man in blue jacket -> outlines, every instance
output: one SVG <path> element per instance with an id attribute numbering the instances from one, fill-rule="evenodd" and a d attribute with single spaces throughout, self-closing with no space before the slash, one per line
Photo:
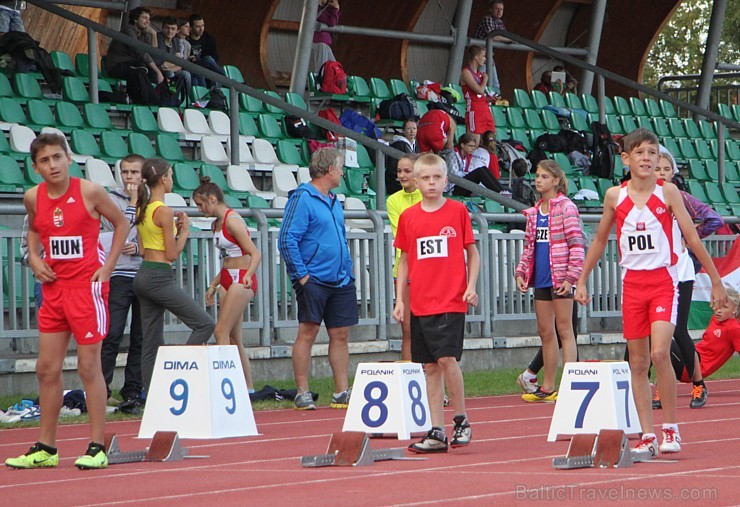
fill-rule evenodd
<path id="1" fill-rule="evenodd" d="M 295 407 L 300 410 L 313 410 L 317 407 L 307 384 L 311 365 L 311 349 L 323 320 L 329 336 L 329 360 L 333 373 L 335 388 L 331 408 L 347 408 L 351 391 L 348 384 L 348 339 L 349 327 L 358 323 L 358 311 L 352 264 L 346 237 L 343 212 L 340 202 L 331 190 L 338 186 L 343 176 L 344 157 L 341 151 L 331 148 L 321 148 L 313 154 L 309 167 L 311 181 L 300 185 L 291 195 L 287 203 L 278 241 L 278 248 L 296 293 L 299 327 L 292 356 L 297 392 Z"/>

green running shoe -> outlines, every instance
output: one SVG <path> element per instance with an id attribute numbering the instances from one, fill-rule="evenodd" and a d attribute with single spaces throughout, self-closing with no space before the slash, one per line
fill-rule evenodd
<path id="1" fill-rule="evenodd" d="M 59 462 L 59 457 L 58 453 L 51 454 L 48 452 L 40 448 L 40 444 L 38 442 L 32 446 L 27 453 L 16 458 L 10 458 L 6 459 L 5 464 L 9 467 L 19 469 L 26 469 L 48 467 L 56 467 Z"/>
<path id="2" fill-rule="evenodd" d="M 75 461 L 75 465 L 79 470 L 98 469 L 107 468 L 108 464 L 108 459 L 104 447 L 99 444 L 93 443 L 91 442 L 86 453 Z"/>

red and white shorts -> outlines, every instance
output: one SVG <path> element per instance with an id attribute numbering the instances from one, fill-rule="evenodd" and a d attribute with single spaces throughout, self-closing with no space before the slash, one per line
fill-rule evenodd
<path id="1" fill-rule="evenodd" d="M 489 104 L 484 101 L 479 102 L 471 102 L 471 107 L 466 113 L 465 119 L 468 132 L 478 134 L 482 134 L 490 130 L 495 132 L 496 129 Z"/>
<path id="2" fill-rule="evenodd" d="M 622 307 L 623 335 L 626 340 L 648 337 L 651 333 L 651 322 L 662 321 L 670 322 L 675 325 L 678 305 L 677 277 L 675 267 L 650 270 L 624 270 L 623 279 Z"/>
<path id="3" fill-rule="evenodd" d="M 42 303 L 38 316 L 38 330 L 45 333 L 56 333 L 70 331 L 74 336 L 77 343 L 81 345 L 95 344 L 103 340 L 108 333 L 109 319 L 108 305 L 109 287 L 109 282 L 96 282 L 62 281 L 58 280 L 54 282 L 42 284 Z"/>
<path id="4" fill-rule="evenodd" d="M 223 268 L 220 273 L 220 284 L 224 290 L 228 290 L 231 285 L 235 283 L 242 283 L 247 272 L 247 270 L 241 269 L 229 269 Z M 256 293 L 258 286 L 256 275 L 253 275 L 251 279 L 251 290 Z"/>

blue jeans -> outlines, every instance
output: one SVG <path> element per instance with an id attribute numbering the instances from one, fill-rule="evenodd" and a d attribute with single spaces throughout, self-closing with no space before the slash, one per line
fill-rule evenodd
<path id="1" fill-rule="evenodd" d="M 214 72 L 224 75 L 226 74 L 220 65 L 210 56 L 205 57 L 197 60 L 194 63 Z M 196 74 L 192 74 L 192 84 L 196 86 L 209 87 L 209 88 L 215 84 L 209 80 L 207 81 L 205 77 Z"/>
<path id="2" fill-rule="evenodd" d="M 6 9 L 0 9 L 0 32 L 4 33 L 12 31 L 26 32 L 20 13 L 18 11 Z"/>

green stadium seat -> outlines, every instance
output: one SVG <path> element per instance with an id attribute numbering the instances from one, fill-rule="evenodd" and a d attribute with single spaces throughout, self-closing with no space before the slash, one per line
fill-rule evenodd
<path id="1" fill-rule="evenodd" d="M 357 153 L 358 165 L 360 169 L 365 169 L 367 170 L 374 169 L 374 165 L 364 145 L 358 144 L 357 147 Z"/>
<path id="2" fill-rule="evenodd" d="M 605 114 L 617 114 L 617 112 L 614 103 L 610 97 L 606 96 L 604 97 L 605 109 Z"/>
<path id="3" fill-rule="evenodd" d="M 712 202 L 708 198 L 704 190 L 703 186 L 700 181 L 694 180 L 690 180 L 687 182 L 689 194 L 691 194 L 702 202 L 709 204 Z"/>
<path id="4" fill-rule="evenodd" d="M 173 185 L 172 192 L 176 193 L 186 198 L 190 197 L 195 189 L 199 186 L 200 180 L 196 171 L 190 164 L 179 162 L 173 164 Z"/>
<path id="5" fill-rule="evenodd" d="M 581 114 L 573 112 L 570 117 L 570 121 L 572 129 L 581 132 L 591 132 L 591 128 L 586 117 Z"/>
<path id="6" fill-rule="evenodd" d="M 287 103 L 305 110 L 308 110 L 308 107 L 304 99 L 303 95 L 297 93 L 291 92 L 287 92 L 285 95 L 285 99 Z"/>
<path id="7" fill-rule="evenodd" d="M 560 123 L 553 112 L 548 110 L 541 110 L 540 113 L 545 130 L 552 133 L 558 132 L 562 129 Z"/>
<path id="8" fill-rule="evenodd" d="M 132 132 L 128 137 L 130 153 L 138 154 L 145 158 L 151 158 L 156 157 L 156 152 L 149 137 L 144 134 L 137 132 Z"/>
<path id="9" fill-rule="evenodd" d="M 88 128 L 99 131 L 107 130 L 111 130 L 114 128 L 110 117 L 104 106 L 100 104 L 90 103 L 83 104 L 83 118 Z"/>
<path id="10" fill-rule="evenodd" d="M 487 213 L 504 213 L 505 210 L 502 204 L 495 200 L 486 198 L 483 203 L 484 211 Z"/>
<path id="11" fill-rule="evenodd" d="M 703 138 L 709 141 L 712 140 L 716 140 L 717 136 L 712 124 L 704 120 L 698 120 L 697 123 L 698 128 Z"/>
<path id="12" fill-rule="evenodd" d="M 716 159 L 712 153 L 708 143 L 702 139 L 694 139 L 693 143 L 695 147 L 698 158 L 706 160 L 711 160 Z"/>
<path id="13" fill-rule="evenodd" d="M 577 185 L 573 178 L 569 178 L 567 183 L 567 189 L 568 197 L 572 199 L 578 192 L 579 190 Z M 583 201 L 577 201 L 577 204 L 581 202 Z"/>
<path id="14" fill-rule="evenodd" d="M 13 76 L 14 88 L 17 96 L 26 99 L 44 99 L 44 95 L 38 82 L 34 76 L 28 73 L 17 73 Z"/>
<path id="15" fill-rule="evenodd" d="M 629 133 L 633 131 L 638 128 L 633 117 L 631 115 L 629 116 L 624 115 L 620 117 L 620 121 L 623 127 L 624 133 Z"/>
<path id="16" fill-rule="evenodd" d="M 662 111 L 660 107 L 657 102 L 653 99 L 648 97 L 644 101 L 645 109 L 649 116 L 656 118 L 663 118 L 664 116 Z"/>
<path id="17" fill-rule="evenodd" d="M 598 105 L 597 101 L 595 97 L 589 94 L 582 94 L 581 97 L 580 102 L 582 106 L 581 108 L 585 110 L 589 113 L 598 114 Z"/>
<path id="18" fill-rule="evenodd" d="M 651 120 L 651 119 L 646 116 L 637 116 L 636 119 L 639 128 L 644 128 L 654 133 L 655 129 Z"/>
<path id="19" fill-rule="evenodd" d="M 719 186 L 716 181 L 708 181 L 704 183 L 706 195 L 710 202 L 715 205 L 718 204 L 729 204 L 721 191 Z"/>
<path id="20" fill-rule="evenodd" d="M 726 181 L 726 182 L 721 184 L 721 190 L 726 202 L 730 204 L 740 204 L 740 197 L 734 184 Z"/>
<path id="21" fill-rule="evenodd" d="M 278 107 L 271 105 L 267 103 L 264 103 L 264 107 L 267 113 L 282 118 L 285 113 L 283 110 Z M 276 92 L 269 90 L 260 90 L 265 94 L 275 99 L 282 100 L 281 96 Z"/>
<path id="22" fill-rule="evenodd" d="M 261 137 L 269 140 L 273 142 L 286 137 L 283 133 L 275 117 L 267 114 L 261 114 L 257 119 L 258 127 L 261 133 Z"/>
<path id="23" fill-rule="evenodd" d="M 186 158 L 179 143 L 178 138 L 169 134 L 158 134 L 156 137 L 156 149 L 159 156 L 168 161 L 173 162 L 185 161 Z"/>
<path id="24" fill-rule="evenodd" d="M 630 97 L 630 105 L 633 115 L 637 117 L 647 117 L 648 115 L 643 102 L 637 97 Z"/>
<path id="25" fill-rule="evenodd" d="M 719 181 L 719 169 L 718 164 L 716 160 L 704 160 L 704 165 L 706 172 L 708 181 Z"/>
<path id="26" fill-rule="evenodd" d="M 581 101 L 579 97 L 575 94 L 568 92 L 565 95 L 565 101 L 568 108 L 573 109 L 583 109 L 591 113 L 598 113 L 598 108 L 594 111 L 589 111 Z"/>
<path id="27" fill-rule="evenodd" d="M 240 209 L 244 208 L 244 203 L 240 199 L 240 198 L 232 194 L 228 193 L 224 189 L 224 202 L 229 208 L 234 209 Z M 221 187 L 224 188 L 226 187 Z"/>
<path id="28" fill-rule="evenodd" d="M 317 99 L 323 99 L 325 98 L 337 102 L 345 102 L 351 99 L 348 94 L 336 94 L 321 92 L 319 88 L 318 81 L 318 77 L 316 73 L 309 73 L 308 85 L 310 97 Z M 414 94 L 411 96 L 415 96 L 415 92 Z"/>
<path id="29" fill-rule="evenodd" d="M 521 142 L 527 150 L 531 150 L 533 146 L 526 133 L 524 129 L 511 129 L 510 134 L 510 138 L 517 141 Z"/>
<path id="30" fill-rule="evenodd" d="M 651 120 L 654 127 L 653 131 L 660 137 L 671 137 L 671 132 L 665 119 L 661 117 L 652 117 Z"/>
<path id="31" fill-rule="evenodd" d="M 18 163 L 13 157 L 6 155 L 0 155 L 0 192 L 5 193 L 18 193 L 26 190 L 32 186 L 31 182 L 27 181 Z"/>
<path id="32" fill-rule="evenodd" d="M 225 75 L 229 78 L 239 83 L 245 83 L 243 76 L 240 69 L 235 66 L 231 65 L 225 65 L 221 68 L 223 68 Z"/>
<path id="33" fill-rule="evenodd" d="M 581 175 L 581 171 L 576 169 L 572 166 L 570 161 L 565 153 L 553 153 L 551 158 L 560 165 L 566 175 L 577 174 Z"/>
<path id="34" fill-rule="evenodd" d="M 730 182 L 733 184 L 740 183 L 740 161 L 734 163 L 730 162 L 726 162 L 724 165 L 725 173 L 725 178 L 726 182 Z"/>
<path id="35" fill-rule="evenodd" d="M 567 107 L 563 97 L 557 92 L 552 91 L 548 93 L 548 98 L 550 105 L 560 108 L 565 108 Z"/>
<path id="36" fill-rule="evenodd" d="M 366 80 L 360 76 L 348 76 L 348 91 L 351 97 L 351 100 L 355 102 L 369 103 L 372 96 L 370 89 Z"/>
<path id="37" fill-rule="evenodd" d="M 375 209 L 375 205 L 376 195 L 374 191 L 367 186 L 367 173 L 361 170 L 350 168 L 345 171 L 345 178 L 350 197 L 351 196 L 360 199 L 368 209 Z"/>
<path id="38" fill-rule="evenodd" d="M 64 101 L 61 101 L 56 103 L 55 114 L 59 129 L 65 130 L 82 129 L 85 127 L 84 120 L 77 106 L 73 103 Z"/>
<path id="39" fill-rule="evenodd" d="M 131 111 L 131 118 L 133 129 L 136 132 L 151 135 L 155 135 L 160 133 L 159 127 L 156 119 L 153 113 L 149 107 L 140 105 L 138 106 L 134 106 Z"/>
<path id="40" fill-rule="evenodd" d="M 703 137 L 699 129 L 698 124 L 694 120 L 690 118 L 685 119 L 681 120 L 682 123 L 687 136 L 692 139 L 699 139 Z"/>
<path id="41" fill-rule="evenodd" d="M 535 107 L 528 93 L 524 89 L 514 88 L 514 101 L 517 107 L 524 109 L 531 109 L 535 108 Z"/>
<path id="42" fill-rule="evenodd" d="M 685 129 L 685 124 L 678 118 L 667 118 L 669 129 L 674 138 L 686 138 L 690 137 L 687 133 Z"/>
<path id="43" fill-rule="evenodd" d="M 505 129 L 509 127 L 504 108 L 499 106 L 492 106 L 491 110 L 495 125 L 497 130 L 501 129 Z"/>
<path id="44" fill-rule="evenodd" d="M 507 110 L 507 115 L 509 126 L 513 129 L 525 129 L 526 125 L 520 109 L 513 107 L 509 107 Z"/>
<path id="45" fill-rule="evenodd" d="M 27 156 L 24 162 L 23 170 L 26 183 L 30 186 L 36 185 L 42 182 L 43 178 L 37 173 L 35 171 L 33 167 L 33 163 L 31 157 Z"/>
<path id="46" fill-rule="evenodd" d="M 255 97 L 243 93 L 239 93 L 239 97 L 240 109 L 254 116 L 261 114 L 265 111 L 263 102 Z"/>
<path id="47" fill-rule="evenodd" d="M 540 117 L 537 110 L 531 109 L 523 109 L 524 117 L 526 124 L 527 128 L 531 130 L 533 129 L 538 130 L 545 130 L 545 126 L 544 126 Z"/>
<path id="48" fill-rule="evenodd" d="M 89 130 L 78 129 L 72 131 L 70 136 L 71 142 L 71 147 L 74 153 L 91 156 L 99 159 L 103 157 L 98 144 L 94 136 Z"/>
<path id="49" fill-rule="evenodd" d="M 737 141 L 733 140 L 725 140 L 725 153 L 728 160 L 736 161 L 740 161 L 740 145 L 738 145 Z"/>
<path id="50" fill-rule="evenodd" d="M 85 176 L 81 166 L 76 162 L 74 160 L 69 166 L 69 172 L 70 176 L 82 179 L 85 179 Z"/>
<path id="51" fill-rule="evenodd" d="M 689 174 L 690 178 L 700 181 L 708 181 L 709 177 L 702 161 L 697 159 L 692 159 L 694 160 L 689 160 Z"/>
<path id="52" fill-rule="evenodd" d="M 734 120 L 734 118 L 731 110 L 729 104 L 720 103 L 716 105 L 718 106 L 718 113 L 722 116 L 728 119 Z"/>
<path id="53" fill-rule="evenodd" d="M 13 124 L 15 123 L 28 126 L 33 129 L 33 126 L 27 124 L 29 123 L 25 113 L 20 104 L 14 98 L 2 97 L 0 100 L 0 122 L 8 124 Z"/>
<path id="54" fill-rule="evenodd" d="M 659 104 L 664 117 L 667 118 L 679 118 L 678 114 L 673 104 L 663 99 L 660 99 Z"/>
<path id="55" fill-rule="evenodd" d="M 371 77 L 369 83 L 371 92 L 373 97 L 383 100 L 392 98 L 394 96 L 389 88 L 387 84 L 383 79 L 375 77 Z"/>
<path id="56" fill-rule="evenodd" d="M 663 145 L 672 155 L 677 162 L 682 161 L 688 161 L 686 160 L 693 157 L 685 157 L 678 143 L 672 138 L 665 138 L 661 140 Z"/>
<path id="57" fill-rule="evenodd" d="M 86 53 L 77 53 L 74 60 L 75 64 L 76 73 L 79 78 L 89 78 L 89 70 L 90 66 L 89 61 L 89 55 Z M 101 77 L 102 66 L 98 66 L 98 77 Z"/>
<path id="58" fill-rule="evenodd" d="M 610 179 L 606 178 L 599 178 L 597 182 L 597 186 L 598 192 L 602 201 L 605 198 L 607 190 L 615 185 Z"/>
<path id="59" fill-rule="evenodd" d="M 622 126 L 619 121 L 618 117 L 614 115 L 606 115 L 606 125 L 610 132 L 613 134 L 621 135 L 626 133 L 625 132 Z"/>
<path id="60" fill-rule="evenodd" d="M 103 131 L 100 135 L 100 149 L 104 156 L 113 159 L 121 159 L 129 154 L 129 149 L 120 133 L 112 131 Z"/>
<path id="61" fill-rule="evenodd" d="M 253 117 L 249 113 L 245 112 L 239 112 L 239 129 L 241 135 L 246 136 L 259 137 L 259 131 Z"/>
<path id="62" fill-rule="evenodd" d="M 549 104 L 547 97 L 545 94 L 538 90 L 533 90 L 529 93 L 532 99 L 532 103 L 536 109 L 541 109 L 547 107 Z"/>
<path id="63" fill-rule="evenodd" d="M 286 140 L 280 140 L 277 144 L 277 154 L 280 161 L 285 164 L 291 164 L 305 167 L 308 165 L 308 161 L 303 158 L 301 151 L 292 141 Z"/>
<path id="64" fill-rule="evenodd" d="M 46 126 L 57 126 L 53 113 L 48 103 L 44 101 L 36 99 L 32 99 L 27 102 L 27 113 L 28 119 L 31 125 Z"/>
<path id="65" fill-rule="evenodd" d="M 89 93 L 84 84 L 78 77 L 70 76 L 65 76 L 63 79 L 62 94 L 63 100 L 77 104 L 90 102 L 90 98 Z"/>
<path id="66" fill-rule="evenodd" d="M 628 101 L 624 97 L 618 96 L 614 96 L 614 103 L 616 111 L 620 116 L 633 116 L 633 113 Z"/>
<path id="67" fill-rule="evenodd" d="M 51 51 L 50 54 L 53 63 L 56 68 L 60 70 L 65 70 L 70 72 L 75 73 L 75 68 L 74 63 L 71 58 L 66 52 L 62 51 Z"/>
<path id="68" fill-rule="evenodd" d="M 199 178 L 208 177 L 210 181 L 223 190 L 225 196 L 231 193 L 228 183 L 221 169 L 216 166 L 209 164 L 203 164 L 198 168 Z M 243 196 L 246 200 L 247 193 Z M 240 203 L 240 207 L 244 207 Z"/>
<path id="69" fill-rule="evenodd" d="M 389 82 L 391 91 L 393 96 L 403 93 L 410 94 L 409 88 L 404 81 L 398 79 L 392 78 Z M 410 95 L 413 97 L 414 95 Z"/>

